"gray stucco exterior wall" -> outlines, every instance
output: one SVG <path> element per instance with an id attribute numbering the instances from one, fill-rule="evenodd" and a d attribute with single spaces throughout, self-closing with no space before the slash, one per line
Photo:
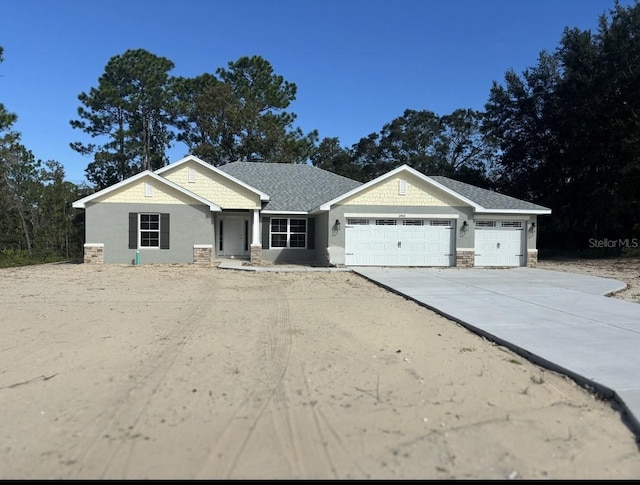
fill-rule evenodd
<path id="1" fill-rule="evenodd" d="M 215 244 L 215 228 L 213 215 L 208 207 L 182 204 L 138 204 L 116 203 L 88 203 L 86 209 L 86 243 L 104 243 L 104 263 L 121 264 L 135 264 L 137 249 L 129 249 L 128 240 L 129 229 L 128 222 L 129 213 L 169 213 L 170 217 L 169 249 L 140 248 L 140 264 L 158 263 L 165 264 L 186 264 L 193 263 L 194 245 Z"/>
<path id="2" fill-rule="evenodd" d="M 528 250 L 537 250 L 537 227 L 538 221 L 536 215 L 532 215 L 529 220 L 527 224 L 526 232 L 526 245 Z M 536 225 L 532 227 L 532 223 Z"/>
<path id="3" fill-rule="evenodd" d="M 329 243 L 329 213 L 327 212 L 316 214 L 316 254 L 317 263 L 322 266 L 326 266 L 329 265 L 329 259 L 327 250 Z"/>

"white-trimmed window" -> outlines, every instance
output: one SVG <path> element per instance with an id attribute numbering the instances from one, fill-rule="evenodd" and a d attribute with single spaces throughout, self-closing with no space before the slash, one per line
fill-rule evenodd
<path id="1" fill-rule="evenodd" d="M 139 247 L 144 248 L 160 248 L 160 214 L 149 214 L 141 213 L 139 216 Z"/>
<path id="2" fill-rule="evenodd" d="M 161 249 L 166 250 L 170 249 L 170 213 L 138 213 L 132 212 L 128 214 L 128 224 L 129 228 L 128 237 L 128 245 L 129 249 L 139 249 L 143 248 L 150 249 Z"/>
<path id="3" fill-rule="evenodd" d="M 307 248 L 307 219 L 285 218 L 271 218 L 270 225 L 270 247 L 275 248 Z"/>

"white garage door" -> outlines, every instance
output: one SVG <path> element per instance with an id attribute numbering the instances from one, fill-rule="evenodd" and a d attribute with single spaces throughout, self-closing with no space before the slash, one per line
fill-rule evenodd
<path id="1" fill-rule="evenodd" d="M 368 218 L 347 218 L 345 237 L 345 264 L 349 266 L 450 266 L 454 264 L 454 233 L 452 220 L 433 219 L 418 219 L 404 218 L 400 219 Z"/>
<path id="2" fill-rule="evenodd" d="M 475 266 L 497 266 L 501 267 L 512 266 L 523 266 L 525 261 L 524 256 L 524 221 L 499 221 L 475 221 Z"/>

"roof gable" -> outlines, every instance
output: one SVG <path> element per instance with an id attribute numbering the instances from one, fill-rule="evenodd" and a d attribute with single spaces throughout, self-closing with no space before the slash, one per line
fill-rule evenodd
<path id="1" fill-rule="evenodd" d="M 131 187 L 147 179 L 154 182 L 154 185 L 165 187 L 170 190 L 175 191 L 189 200 L 202 204 L 207 205 L 211 211 L 221 211 L 221 208 L 216 204 L 164 178 L 157 175 L 148 169 L 118 183 L 87 196 L 72 203 L 72 208 L 86 208 L 86 204 L 92 202 L 97 202 L 116 194 L 126 188 Z"/>
<path id="2" fill-rule="evenodd" d="M 168 174 L 177 170 L 185 164 L 194 164 L 211 173 L 216 174 L 225 179 L 259 196 L 261 201 L 266 201 L 270 200 L 270 196 L 268 194 L 249 184 L 245 181 L 237 178 L 230 174 L 225 172 L 193 155 L 190 155 L 159 169 L 153 172 L 164 177 L 168 176 Z"/>
<path id="3" fill-rule="evenodd" d="M 457 201 L 462 205 L 469 205 L 475 208 L 477 205 L 472 201 L 466 198 L 433 180 L 407 165 L 403 165 L 374 179 L 317 207 L 316 210 L 329 210 L 332 205 L 342 202 L 351 197 L 384 183 L 400 174 L 406 173 L 427 184 L 427 186 L 435 187 L 441 190 L 443 193 Z"/>
<path id="4" fill-rule="evenodd" d="M 462 205 L 470 206 L 478 213 L 507 213 L 550 214 L 551 210 L 545 207 L 488 190 L 441 176 L 428 177 L 405 164 L 378 177 L 315 208 L 314 212 L 328 210 L 335 204 L 341 203 L 358 194 L 380 185 L 401 174 L 409 174 L 424 182 L 429 186 L 437 188 Z"/>
<path id="5" fill-rule="evenodd" d="M 377 183 L 358 191 L 354 194 L 340 201 L 339 205 L 366 205 L 373 206 L 377 205 L 394 206 L 441 207 L 468 206 L 447 192 L 406 171 L 402 171 L 385 178 Z"/>
<path id="6" fill-rule="evenodd" d="M 234 180 L 234 178 L 215 170 L 205 164 L 200 163 L 193 159 L 185 159 L 184 163 L 172 166 L 172 170 L 163 170 L 162 176 L 183 187 L 209 200 L 213 201 L 224 209 L 261 209 L 263 200 L 269 196 L 243 182 Z"/>

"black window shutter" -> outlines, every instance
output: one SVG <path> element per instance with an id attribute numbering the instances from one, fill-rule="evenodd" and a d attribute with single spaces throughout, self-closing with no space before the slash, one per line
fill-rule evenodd
<path id="1" fill-rule="evenodd" d="M 170 249 L 169 242 L 170 228 L 169 215 L 168 213 L 161 213 L 160 216 L 160 249 Z"/>
<path id="2" fill-rule="evenodd" d="M 310 249 L 315 249 L 315 219 L 313 218 L 309 218 L 311 219 L 307 219 L 307 248 Z"/>
<path id="3" fill-rule="evenodd" d="M 269 245 L 270 223 L 270 218 L 268 217 L 263 217 L 262 220 L 262 249 L 269 249 Z"/>
<path id="4" fill-rule="evenodd" d="M 137 249 L 138 233 L 138 213 L 129 213 L 129 249 Z"/>

